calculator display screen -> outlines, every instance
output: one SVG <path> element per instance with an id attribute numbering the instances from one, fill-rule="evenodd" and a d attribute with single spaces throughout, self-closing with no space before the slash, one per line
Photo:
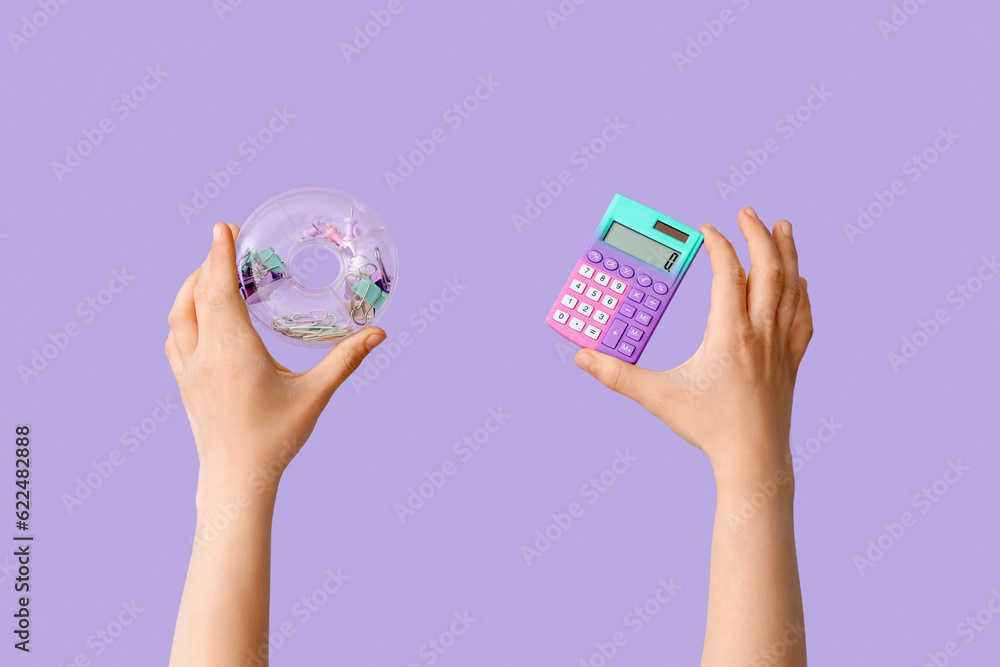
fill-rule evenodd
<path id="1" fill-rule="evenodd" d="M 650 264 L 660 267 L 667 272 L 671 272 L 680 257 L 680 252 L 632 230 L 617 222 L 613 221 L 603 240 L 606 243 Z"/>

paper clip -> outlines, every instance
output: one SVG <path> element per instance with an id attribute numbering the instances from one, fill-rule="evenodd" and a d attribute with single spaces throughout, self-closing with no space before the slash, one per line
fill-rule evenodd
<path id="1" fill-rule="evenodd" d="M 337 318 L 324 310 L 310 310 L 312 311 L 287 314 L 272 320 L 272 328 L 282 334 L 305 341 L 323 341 L 342 337 L 351 333 L 350 327 L 338 326 Z"/>

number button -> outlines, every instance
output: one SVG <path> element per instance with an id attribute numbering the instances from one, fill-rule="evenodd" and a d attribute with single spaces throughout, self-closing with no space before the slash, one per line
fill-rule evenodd
<path id="1" fill-rule="evenodd" d="M 613 271 L 617 269 L 619 265 L 615 259 L 609 257 L 609 258 L 605 259 L 604 264 L 605 268 L 611 271 Z"/>
<path id="2" fill-rule="evenodd" d="M 637 341 L 641 340 L 644 332 L 640 329 L 634 326 L 632 326 L 627 330 L 626 335 L 630 338 Z"/>
<path id="3" fill-rule="evenodd" d="M 610 316 L 609 314 L 601 310 L 597 310 L 594 314 L 594 320 L 599 324 L 606 324 Z"/>
<path id="4" fill-rule="evenodd" d="M 648 313 L 639 310 L 635 317 L 636 321 L 643 325 L 649 325 L 653 317 Z"/>
<path id="5" fill-rule="evenodd" d="M 587 298 L 597 302 L 602 296 L 602 292 L 593 287 L 591 287 L 586 293 Z"/>
<path id="6" fill-rule="evenodd" d="M 572 309 L 577 305 L 578 299 L 567 294 L 563 296 L 561 301 L 562 305 Z"/>
<path id="7" fill-rule="evenodd" d="M 619 272 L 622 277 L 629 279 L 634 276 L 634 269 L 630 266 L 625 265 L 621 267 Z"/>
<path id="8" fill-rule="evenodd" d="M 634 288 L 629 291 L 627 298 L 640 304 L 645 297 L 644 292 Z"/>
<path id="9" fill-rule="evenodd" d="M 596 263 L 601 262 L 603 255 L 599 251 L 595 250 L 590 250 L 587 256 L 590 261 Z"/>
<path id="10" fill-rule="evenodd" d="M 652 283 L 651 277 L 645 274 L 638 275 L 637 281 L 639 285 L 645 287 L 649 287 Z"/>
<path id="11" fill-rule="evenodd" d="M 586 264 L 582 264 L 578 271 L 579 274 L 588 279 L 593 275 L 596 269 L 593 267 Z"/>
<path id="12" fill-rule="evenodd" d="M 594 280 L 598 284 L 603 287 L 603 286 L 607 286 L 610 281 L 610 276 L 602 272 L 598 272 Z"/>
<path id="13" fill-rule="evenodd" d="M 561 324 L 566 324 L 570 316 L 565 312 L 561 310 L 557 310 L 552 314 L 552 319 Z"/>
<path id="14" fill-rule="evenodd" d="M 627 284 L 620 280 L 616 280 L 612 281 L 610 287 L 613 291 L 620 294 L 624 292 L 627 286 Z"/>
<path id="15" fill-rule="evenodd" d="M 586 288 L 586 284 L 576 278 L 570 285 L 571 290 L 577 293 L 583 293 L 585 288 Z"/>
<path id="16" fill-rule="evenodd" d="M 601 329 L 593 325 L 589 325 L 584 332 L 586 336 L 592 339 L 597 340 L 601 333 Z"/>
<path id="17" fill-rule="evenodd" d="M 614 309 L 617 304 L 619 300 L 613 297 L 609 294 L 604 297 L 601 302 L 602 305 L 610 309 Z"/>
<path id="18" fill-rule="evenodd" d="M 655 311 L 661 303 L 659 300 L 649 295 L 644 301 L 643 306 Z"/>
<path id="19" fill-rule="evenodd" d="M 635 346 L 626 342 L 621 344 L 617 350 L 626 357 L 631 357 L 635 351 Z"/>
<path id="20" fill-rule="evenodd" d="M 576 310 L 585 317 L 589 316 L 594 310 L 593 306 L 585 302 L 581 302 L 579 306 Z"/>
<path id="21" fill-rule="evenodd" d="M 573 317 L 569 323 L 569 327 L 575 331 L 579 332 L 583 330 L 584 326 L 584 322 L 578 318 Z"/>

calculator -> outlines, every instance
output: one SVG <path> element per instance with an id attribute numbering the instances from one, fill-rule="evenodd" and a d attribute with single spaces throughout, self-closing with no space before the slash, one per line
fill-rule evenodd
<path id="1" fill-rule="evenodd" d="M 671 218 L 621 195 L 615 195 L 592 239 L 571 273 L 548 316 L 548 324 L 561 335 L 580 346 L 596 350 L 634 364 L 638 360 L 703 242 L 703 235 Z"/>

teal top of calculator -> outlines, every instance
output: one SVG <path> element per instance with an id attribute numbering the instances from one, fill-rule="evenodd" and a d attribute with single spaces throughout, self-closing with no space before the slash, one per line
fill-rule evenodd
<path id="1" fill-rule="evenodd" d="M 672 218 L 621 195 L 615 195 L 588 245 L 571 273 L 550 312 L 547 321 L 552 328 L 574 343 L 635 363 L 640 356 L 703 242 L 703 234 Z"/>

